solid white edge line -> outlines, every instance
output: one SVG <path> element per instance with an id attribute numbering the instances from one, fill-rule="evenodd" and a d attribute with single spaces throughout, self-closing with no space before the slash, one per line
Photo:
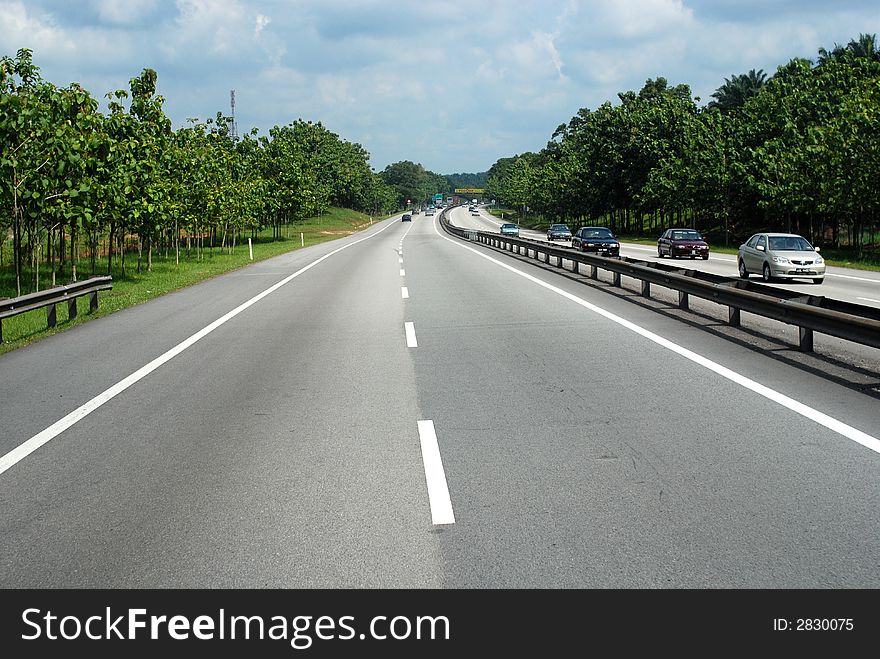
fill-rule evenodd
<path id="1" fill-rule="evenodd" d="M 401 287 L 401 295 L 402 299 L 408 299 L 409 297 L 408 287 L 403 286 L 405 287 Z"/>
<path id="2" fill-rule="evenodd" d="M 880 439 L 868 434 L 755 381 L 690 350 L 589 302 L 500 261 L 475 249 L 443 235 L 435 222 L 434 228 L 437 235 L 457 246 L 467 250 L 500 266 L 618 324 L 671 351 L 714 372 L 719 375 L 791 410 L 833 431 L 858 443 L 875 452 L 880 453 Z"/>
<path id="3" fill-rule="evenodd" d="M 407 347 L 413 348 L 418 347 L 414 326 L 414 322 L 404 322 Z"/>
<path id="4" fill-rule="evenodd" d="M 432 420 L 418 420 L 418 428 L 422 455 L 433 525 L 455 524 L 455 519 L 434 425 Z"/>
<path id="5" fill-rule="evenodd" d="M 114 385 L 97 395 L 50 426 L 0 457 L 0 475 L 7 470 L 120 393 L 142 379 L 213 331 L 270 294 L 331 256 L 377 235 L 395 224 L 392 222 L 369 235 L 338 248 L 319 258 L 233 309 Z"/>
<path id="6" fill-rule="evenodd" d="M 863 297 L 858 297 L 855 299 L 861 300 L 878 303 L 880 303 L 880 300 L 876 299 L 869 298 Z"/>

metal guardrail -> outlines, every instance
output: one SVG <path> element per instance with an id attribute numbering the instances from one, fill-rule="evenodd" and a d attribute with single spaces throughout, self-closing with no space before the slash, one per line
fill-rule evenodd
<path id="1" fill-rule="evenodd" d="M 90 295 L 89 308 L 90 313 L 98 309 L 98 291 L 112 289 L 112 276 L 101 276 L 70 284 L 56 287 L 10 299 L 0 300 L 0 344 L 3 340 L 2 331 L 2 320 L 33 310 L 47 307 L 47 324 L 48 328 L 56 327 L 56 304 L 64 302 L 68 303 L 68 316 L 71 320 L 77 317 L 77 311 L 76 298 L 86 295 Z"/>
<path id="2" fill-rule="evenodd" d="M 737 278 L 724 277 L 699 271 L 624 257 L 605 257 L 592 255 L 534 240 L 505 236 L 495 233 L 460 228 L 450 223 L 444 211 L 440 219 L 445 230 L 462 238 L 541 260 L 549 264 L 553 258 L 559 268 L 564 268 L 563 261 L 570 261 L 573 272 L 578 273 L 581 265 L 589 266 L 591 279 L 598 279 L 598 270 L 611 271 L 613 285 L 620 286 L 622 275 L 641 281 L 641 296 L 649 297 L 652 283 L 678 292 L 678 306 L 687 310 L 690 296 L 708 300 L 728 307 L 728 321 L 731 326 L 740 326 L 743 311 L 799 327 L 799 348 L 807 353 L 813 350 L 813 333 L 817 332 L 880 349 L 880 309 L 846 302 L 822 296 L 806 295 Z"/>

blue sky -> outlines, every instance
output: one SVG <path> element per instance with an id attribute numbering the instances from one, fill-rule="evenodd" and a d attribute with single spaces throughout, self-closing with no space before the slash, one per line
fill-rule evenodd
<path id="1" fill-rule="evenodd" d="M 875 0 L 546 0 L 542 1 L 458 0 L 435 2 L 328 0 L 0 0 L 0 55 L 13 55 L 20 47 L 30 48 L 44 78 L 60 86 L 78 82 L 103 101 L 103 94 L 126 86 L 145 66 L 156 70 L 167 113 L 178 128 L 190 117 L 205 118 L 230 109 L 230 90 L 235 89 L 237 123 L 241 133 L 255 126 L 262 133 L 300 118 L 320 121 L 343 138 L 365 146 L 377 171 L 398 160 L 413 160 L 438 173 L 486 171 L 498 158 L 543 148 L 557 125 L 566 122 L 581 108 L 617 100 L 617 92 L 640 89 L 646 79 L 665 76 L 671 84 L 687 83 L 704 104 L 725 78 L 755 68 L 770 73 L 793 57 L 815 58 L 819 47 L 830 48 L 865 33 L 880 35 L 880 4 Z"/>

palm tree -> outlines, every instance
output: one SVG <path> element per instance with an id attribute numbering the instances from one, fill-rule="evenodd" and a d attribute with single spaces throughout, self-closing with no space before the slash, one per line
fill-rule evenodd
<path id="1" fill-rule="evenodd" d="M 880 61 L 880 51 L 875 34 L 860 34 L 859 38 L 850 40 L 845 47 L 836 43 L 831 51 L 824 48 L 819 49 L 819 56 L 818 63 L 821 64 L 833 59 L 838 60 L 850 57 L 857 58 L 864 58 L 876 61 Z"/>
<path id="2" fill-rule="evenodd" d="M 709 103 L 708 107 L 716 107 L 725 112 L 741 106 L 750 98 L 756 95 L 764 85 L 768 76 L 761 70 L 752 69 L 747 74 L 734 75 L 729 78 L 725 78 L 725 83 L 711 95 L 715 100 Z"/>

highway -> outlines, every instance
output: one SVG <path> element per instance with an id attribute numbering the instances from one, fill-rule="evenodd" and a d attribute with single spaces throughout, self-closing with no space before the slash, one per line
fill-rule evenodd
<path id="1" fill-rule="evenodd" d="M 773 281 L 768 285 L 799 291 L 806 295 L 820 295 L 853 303 L 880 308 L 880 272 L 828 266 L 824 283 L 815 286 L 808 280 Z M 736 255 L 711 252 L 709 260 L 680 258 L 672 259 L 658 257 L 656 246 L 621 242 L 621 255 L 647 261 L 658 261 L 689 269 L 699 270 L 727 277 L 738 277 Z M 486 231 L 496 231 L 504 221 L 491 215 L 483 208 L 479 208 L 479 215 L 471 215 L 465 208 L 455 209 L 453 217 L 456 225 Z M 546 233 L 522 228 L 519 235 L 524 238 L 546 241 Z M 558 246 L 570 246 L 570 242 L 554 241 Z M 751 279 L 762 283 L 760 275 L 752 274 Z M 573 232 L 579 227 L 571 226 Z"/>
<path id="2" fill-rule="evenodd" d="M 0 357 L 0 586 L 11 588 L 880 588 L 880 361 L 875 350 L 859 351 L 861 386 L 820 368 L 769 356 L 764 343 L 735 340 L 682 318 L 510 255 L 448 236 L 434 218 L 420 214 L 411 223 L 392 218 L 355 235 L 271 259 L 71 329 Z M 467 211 L 456 209 L 453 221 L 465 223 Z"/>

